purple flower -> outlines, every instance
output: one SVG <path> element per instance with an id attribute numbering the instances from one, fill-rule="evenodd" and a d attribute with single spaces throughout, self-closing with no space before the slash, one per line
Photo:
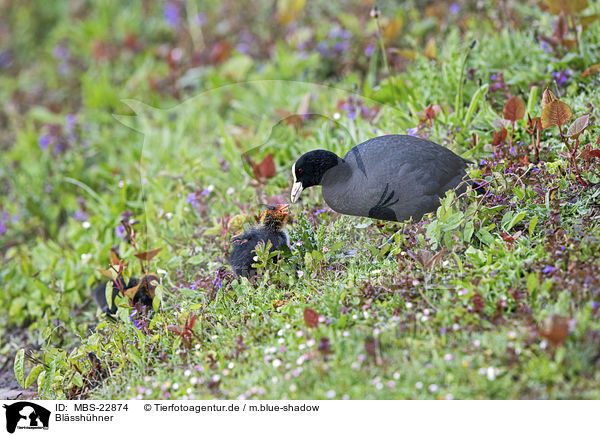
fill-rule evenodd
<path id="1" fill-rule="evenodd" d="M 418 127 L 414 127 L 416 128 L 407 129 L 407 134 L 410 136 L 417 136 L 419 129 Z"/>
<path id="2" fill-rule="evenodd" d="M 0 236 L 4 234 L 6 231 L 6 226 L 4 222 L 2 221 L 0 221 Z"/>
<path id="3" fill-rule="evenodd" d="M 332 29 L 331 29 L 328 36 L 330 39 L 334 39 L 340 37 L 341 37 L 341 28 L 337 27 L 336 27 Z"/>
<path id="4" fill-rule="evenodd" d="M 241 43 L 236 46 L 237 51 L 242 54 L 248 54 L 249 52 L 249 45 L 246 43 Z"/>
<path id="5" fill-rule="evenodd" d="M 454 14 L 454 15 L 459 13 L 461 8 L 459 4 L 455 2 L 450 5 L 449 10 L 450 14 Z"/>
<path id="6" fill-rule="evenodd" d="M 375 50 L 375 45 L 373 44 L 369 44 L 365 49 L 365 51 L 364 52 L 367 57 L 371 57 L 374 54 Z"/>
<path id="7" fill-rule="evenodd" d="M 174 3 L 169 2 L 164 5 L 164 18 L 168 25 L 173 28 L 178 28 L 180 20 L 179 9 Z"/>
<path id="8" fill-rule="evenodd" d="M 64 62 L 60 62 L 58 66 L 58 71 L 59 75 L 63 75 L 63 76 L 69 73 L 70 69 L 70 67 L 68 63 L 63 61 Z"/>
<path id="9" fill-rule="evenodd" d="M 496 81 L 497 77 L 497 75 L 496 74 L 492 74 L 490 78 L 491 81 Z"/>
<path id="10" fill-rule="evenodd" d="M 54 58 L 57 59 L 62 60 L 66 60 L 70 58 L 70 50 L 65 46 L 61 44 L 57 44 L 53 49 L 52 53 Z"/>
<path id="11" fill-rule="evenodd" d="M 196 23 L 201 26 L 205 24 L 206 22 L 206 15 L 203 13 L 201 12 L 197 14 L 195 18 Z"/>
<path id="12" fill-rule="evenodd" d="M 592 304 L 592 309 L 594 310 L 598 308 L 599 307 L 599 303 L 597 301 L 593 301 Z"/>
<path id="13" fill-rule="evenodd" d="M 189 204 L 194 208 L 198 207 L 197 206 L 197 198 L 196 193 L 189 193 L 186 199 L 188 205 Z"/>
<path id="14" fill-rule="evenodd" d="M 544 52 L 549 53 L 552 51 L 552 47 L 547 43 L 545 41 L 541 41 L 540 44 L 540 46 Z"/>
<path id="15" fill-rule="evenodd" d="M 129 314 L 129 318 L 130 322 L 133 322 L 135 328 L 139 330 L 141 330 L 142 326 L 141 322 L 138 318 L 137 320 L 138 311 L 134 309 L 130 315 Z"/>
<path id="16" fill-rule="evenodd" d="M 1 53 L 0 54 L 0 67 L 1 69 L 5 69 L 9 68 L 12 64 L 13 57 L 10 51 L 5 51 Z"/>
<path id="17" fill-rule="evenodd" d="M 200 194 L 200 195 L 205 196 L 210 194 L 212 192 L 208 189 L 204 189 Z"/>
<path id="18" fill-rule="evenodd" d="M 116 237 L 121 238 L 125 235 L 125 229 L 123 225 L 120 225 L 115 228 Z"/>
<path id="19" fill-rule="evenodd" d="M 66 130 L 70 132 L 74 130 L 75 127 L 77 122 L 76 118 L 76 114 L 69 114 L 66 116 L 66 120 L 65 124 Z"/>
<path id="20" fill-rule="evenodd" d="M 551 272 L 555 271 L 556 268 L 549 265 L 546 265 L 543 270 L 543 273 L 546 274 L 550 273 Z"/>
<path id="21" fill-rule="evenodd" d="M 53 141 L 52 137 L 48 135 L 43 134 L 38 137 L 38 143 L 39 147 L 43 150 L 47 150 L 52 143 Z"/>
<path id="22" fill-rule="evenodd" d="M 89 214 L 80 209 L 76 211 L 75 211 L 73 215 L 73 218 L 76 220 L 81 222 L 86 220 L 89 219 Z"/>
<path id="23" fill-rule="evenodd" d="M 326 211 L 325 209 L 316 209 L 314 213 L 314 216 L 317 216 Z"/>
<path id="24" fill-rule="evenodd" d="M 328 57 L 329 55 L 329 50 L 328 46 L 326 42 L 322 41 L 317 44 L 316 48 L 320 55 L 324 57 Z"/>
<path id="25" fill-rule="evenodd" d="M 341 52 L 348 48 L 346 43 L 341 41 L 338 41 L 334 43 L 333 48 L 334 51 Z"/>

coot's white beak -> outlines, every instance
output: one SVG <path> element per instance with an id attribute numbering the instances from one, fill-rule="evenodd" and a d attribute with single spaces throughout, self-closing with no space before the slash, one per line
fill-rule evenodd
<path id="1" fill-rule="evenodd" d="M 300 182 L 295 182 L 292 187 L 291 194 L 291 202 L 294 203 L 297 201 L 303 189 L 302 183 Z"/>

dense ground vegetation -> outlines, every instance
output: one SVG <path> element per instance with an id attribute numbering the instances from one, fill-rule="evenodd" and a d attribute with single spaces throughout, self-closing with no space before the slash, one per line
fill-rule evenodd
<path id="1" fill-rule="evenodd" d="M 41 398 L 316 398 L 354 399 L 593 398 L 600 397 L 600 126 L 599 122 L 600 8 L 596 2 L 527 1 L 405 2 L 308 2 L 293 0 L 258 2 L 173 0 L 126 1 L 0 1 L 0 214 L 1 354 L 22 386 L 36 386 Z M 354 143 L 389 132 L 427 137 L 474 161 L 471 174 L 487 191 L 446 197 L 438 211 L 417 223 L 390 223 L 339 215 L 326 207 L 317 188 L 304 193 L 289 227 L 293 250 L 279 253 L 279 261 L 258 249 L 258 276 L 252 281 L 234 279 L 227 264 L 230 237 L 254 222 L 263 204 L 288 202 L 292 162 L 305 151 L 322 147 L 343 155 Z M 159 277 L 152 308 L 133 307 L 124 296 L 114 320 L 101 313 L 90 295 L 93 288 L 118 270 L 126 278 L 151 273 Z"/>

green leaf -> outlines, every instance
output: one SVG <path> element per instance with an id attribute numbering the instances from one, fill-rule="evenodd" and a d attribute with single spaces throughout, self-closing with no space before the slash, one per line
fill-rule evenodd
<path id="1" fill-rule="evenodd" d="M 32 368 L 32 369 L 27 377 L 27 378 L 22 386 L 25 388 L 27 388 L 36 380 L 43 369 L 43 365 L 39 364 Z"/>
<path id="2" fill-rule="evenodd" d="M 76 386 L 78 387 L 82 387 L 83 385 L 83 380 L 82 375 L 78 372 L 76 372 L 73 377 L 72 379 L 72 383 Z"/>
<path id="3" fill-rule="evenodd" d="M 463 240 L 466 242 L 470 242 L 474 232 L 474 225 L 473 221 L 468 221 L 465 226 L 464 230 L 463 231 Z"/>
<path id="4" fill-rule="evenodd" d="M 460 211 L 453 214 L 446 220 L 441 225 L 441 230 L 446 232 L 447 231 L 453 230 L 460 226 L 463 221 L 464 216 L 463 212 Z"/>
<path id="5" fill-rule="evenodd" d="M 528 227 L 529 235 L 531 236 L 537 224 L 538 220 L 538 219 L 537 215 L 534 215 L 531 220 Z"/>
<path id="6" fill-rule="evenodd" d="M 25 349 L 20 349 L 16 354 L 14 362 L 14 372 L 16 379 L 21 386 L 25 388 L 24 367 L 24 355 Z"/>
<path id="7" fill-rule="evenodd" d="M 507 232 L 508 231 L 514 227 L 517 224 L 525 217 L 526 213 L 523 211 L 513 217 L 506 228 Z"/>
<path id="8" fill-rule="evenodd" d="M 479 240 L 483 243 L 487 245 L 492 245 L 495 241 L 494 237 L 493 237 L 489 231 L 483 228 L 481 228 L 476 234 Z"/>

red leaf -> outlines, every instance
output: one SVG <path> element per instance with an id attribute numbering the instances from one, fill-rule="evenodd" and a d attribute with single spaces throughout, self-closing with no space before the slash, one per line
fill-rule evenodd
<path id="1" fill-rule="evenodd" d="M 542 101 L 542 109 L 543 109 L 550 103 L 558 100 L 554 94 L 547 88 L 546 88 L 543 94 Z"/>
<path id="2" fill-rule="evenodd" d="M 303 315 L 305 323 L 309 328 L 316 328 L 319 324 L 319 314 L 314 310 L 310 308 L 305 308 Z"/>
<path id="3" fill-rule="evenodd" d="M 187 324 L 187 329 L 191 330 L 193 327 L 195 323 L 196 319 L 196 313 L 193 313 L 190 318 Z"/>
<path id="4" fill-rule="evenodd" d="M 250 163 L 252 167 L 255 178 L 260 181 L 262 179 L 270 178 L 274 176 L 276 172 L 276 170 L 273 158 L 273 154 L 269 153 L 261 162 L 257 164 L 250 159 Z"/>
<path id="5" fill-rule="evenodd" d="M 542 128 L 546 129 L 555 126 L 561 126 L 565 124 L 569 121 L 572 116 L 571 108 L 565 103 L 559 100 L 555 100 L 547 104 L 542 111 L 541 120 L 542 124 Z"/>
<path id="6" fill-rule="evenodd" d="M 162 247 L 160 248 L 140 253 L 134 254 L 137 258 L 142 260 L 149 261 L 159 253 L 162 249 Z"/>
<path id="7" fill-rule="evenodd" d="M 514 96 L 506 102 L 503 113 L 503 118 L 510 121 L 514 122 L 520 120 L 524 117 L 525 113 L 525 105 L 521 99 L 517 96 Z"/>
<path id="8" fill-rule="evenodd" d="M 217 42 L 212 46 L 210 53 L 210 62 L 213 64 L 219 64 L 223 62 L 229 58 L 231 50 L 230 44 L 226 42 Z"/>
<path id="9" fill-rule="evenodd" d="M 168 325 L 167 324 L 166 329 L 175 333 L 179 335 L 183 335 L 185 333 L 185 329 L 182 328 L 182 327 L 174 325 Z"/>
<path id="10" fill-rule="evenodd" d="M 478 313 L 482 314 L 484 306 L 484 300 L 481 294 L 477 292 L 475 292 L 473 298 L 473 303 Z"/>
<path id="11" fill-rule="evenodd" d="M 507 134 L 507 130 L 504 128 L 498 132 L 494 132 L 492 143 L 493 146 L 497 146 L 501 144 L 506 138 Z"/>
<path id="12" fill-rule="evenodd" d="M 555 314 L 548 318 L 544 320 L 542 328 L 539 331 L 540 335 L 547 339 L 552 345 L 557 346 L 562 345 L 568 334 L 569 330 L 569 318 L 563 317 Z"/>

